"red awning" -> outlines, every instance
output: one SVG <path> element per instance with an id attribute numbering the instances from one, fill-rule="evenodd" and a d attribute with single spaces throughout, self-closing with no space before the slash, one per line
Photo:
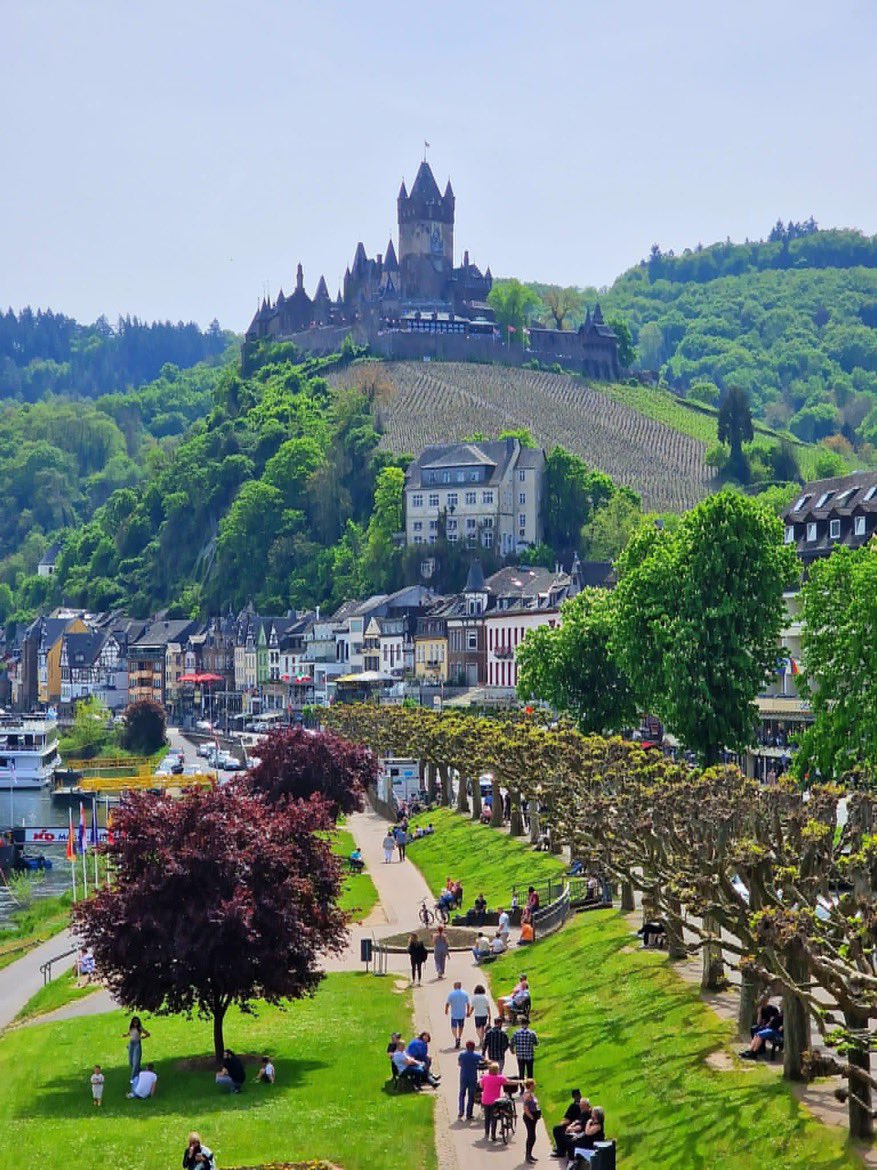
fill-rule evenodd
<path id="1" fill-rule="evenodd" d="M 215 682 L 224 682 L 223 677 L 213 673 L 192 673 L 179 676 L 178 682 L 183 683 L 190 683 L 198 685 Z"/>

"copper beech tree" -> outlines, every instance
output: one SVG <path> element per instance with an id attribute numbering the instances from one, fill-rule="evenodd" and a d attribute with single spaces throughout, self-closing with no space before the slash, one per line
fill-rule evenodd
<path id="1" fill-rule="evenodd" d="M 260 761 L 249 774 L 247 782 L 254 792 L 262 792 L 272 804 L 282 800 L 309 800 L 313 795 L 324 800 L 333 818 L 362 809 L 365 789 L 377 778 L 377 762 L 372 752 L 358 743 L 352 743 L 331 731 L 313 732 L 297 727 L 276 731 L 265 738 L 259 746 Z"/>
<path id="2" fill-rule="evenodd" d="M 214 1050 L 220 1060 L 225 1044 L 222 1025 L 232 1004 L 248 1012 L 258 1000 L 275 1004 L 312 994 L 320 981 L 319 956 L 342 950 L 346 939 L 345 916 L 336 904 L 341 884 L 340 867 L 325 836 L 333 823 L 328 806 L 318 799 L 272 805 L 237 782 L 206 791 L 190 790 L 179 799 L 142 794 L 125 799 L 114 818 L 113 841 L 103 847 L 113 875 L 111 884 L 74 908 L 73 927 L 90 948 L 113 996 L 127 1008 L 161 1014 L 195 1014 L 213 1021 Z"/>

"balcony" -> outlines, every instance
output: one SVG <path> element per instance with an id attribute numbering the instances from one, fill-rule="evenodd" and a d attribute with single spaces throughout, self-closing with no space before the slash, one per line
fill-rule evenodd
<path id="1" fill-rule="evenodd" d="M 515 658 L 515 647 L 511 645 L 506 645 L 505 644 L 495 646 L 492 652 L 494 657 L 501 660 L 510 660 Z"/>

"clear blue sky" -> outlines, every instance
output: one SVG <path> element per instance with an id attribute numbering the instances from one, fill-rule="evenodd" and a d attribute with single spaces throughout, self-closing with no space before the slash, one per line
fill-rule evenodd
<path id="1" fill-rule="evenodd" d="M 395 224 L 395 198 L 403 175 L 410 184 L 428 138 L 431 162 L 441 185 L 451 176 L 457 197 L 457 250 L 498 274 L 565 283 L 606 285 L 658 241 L 664 249 L 764 235 L 778 216 L 877 231 L 877 9 L 872 0 L 600 1 L 501 3 L 266 0 L 243 2 L 4 0 L 0 14 L 0 158 L 0 305 L 53 307 L 85 320 L 125 313 L 245 328 L 262 288 L 290 290 L 300 258 L 310 292 L 323 272 L 333 294 L 360 238 L 370 254 L 384 249 Z"/>

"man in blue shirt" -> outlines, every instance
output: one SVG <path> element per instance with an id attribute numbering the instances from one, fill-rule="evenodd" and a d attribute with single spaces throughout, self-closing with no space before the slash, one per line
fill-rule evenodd
<path id="1" fill-rule="evenodd" d="M 451 991 L 448 995 L 445 1006 L 445 1016 L 450 1015 L 451 1028 L 455 1041 L 455 1048 L 460 1049 L 462 1034 L 466 1018 L 471 1015 L 472 1009 L 468 993 L 462 989 L 461 981 L 456 981 Z"/>
<path id="2" fill-rule="evenodd" d="M 458 1063 L 460 1070 L 460 1082 L 458 1112 L 458 1120 L 463 1120 L 465 1107 L 466 1120 L 472 1120 L 475 1092 L 477 1085 L 477 1073 L 482 1060 L 480 1053 L 476 1053 L 474 1040 L 466 1043 L 465 1050 L 458 1055 Z"/>
<path id="3" fill-rule="evenodd" d="M 429 1032 L 424 1031 L 410 1041 L 407 1046 L 406 1051 L 409 1055 L 429 1069 L 431 1065 L 431 1059 L 428 1052 L 428 1046 L 431 1040 L 431 1036 Z"/>

